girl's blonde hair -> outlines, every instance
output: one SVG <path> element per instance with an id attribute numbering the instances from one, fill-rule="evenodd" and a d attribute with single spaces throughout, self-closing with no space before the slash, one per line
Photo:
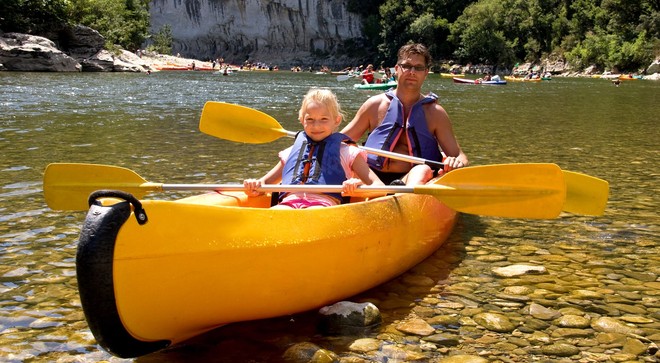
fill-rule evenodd
<path id="1" fill-rule="evenodd" d="M 328 110 L 333 118 L 336 118 L 338 116 L 343 120 L 344 116 L 336 96 L 331 90 L 327 89 L 315 88 L 311 88 L 308 92 L 304 97 L 299 112 L 299 120 L 302 121 L 308 104 L 311 102 L 316 102 L 321 104 L 325 106 Z"/>

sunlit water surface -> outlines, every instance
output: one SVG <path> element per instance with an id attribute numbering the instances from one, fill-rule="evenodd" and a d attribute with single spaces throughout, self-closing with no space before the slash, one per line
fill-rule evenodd
<path id="1" fill-rule="evenodd" d="M 299 130 L 296 115 L 302 96 L 311 87 L 327 87 L 336 92 L 349 119 L 373 92 L 352 90 L 352 81 L 339 82 L 332 76 L 284 72 L 242 72 L 226 77 L 211 72 L 162 72 L 151 74 L 104 74 L 0 73 L 0 361 L 56 360 L 74 356 L 83 361 L 116 360 L 97 346 L 83 318 L 75 276 L 75 253 L 77 238 L 85 213 L 54 211 L 47 208 L 42 193 L 42 178 L 45 165 L 54 162 L 86 162 L 129 167 L 150 181 L 169 183 L 234 183 L 263 174 L 276 162 L 276 152 L 291 142 L 285 138 L 262 145 L 236 144 L 200 133 L 197 126 L 204 102 L 211 100 L 235 103 L 261 110 L 275 117 L 286 130 Z M 474 164 L 546 162 L 608 180 L 612 187 L 608 207 L 603 217 L 564 215 L 558 220 L 540 221 L 463 216 L 449 242 L 420 268 L 444 268 L 436 278 L 449 287 L 472 277 L 461 274 L 458 267 L 475 263 L 468 247 L 475 240 L 498 244 L 500 255 L 511 255 L 521 243 L 548 249 L 557 244 L 575 246 L 595 260 L 614 261 L 612 269 L 631 269 L 660 274 L 658 238 L 658 185 L 660 82 L 646 81 L 623 82 L 619 88 L 601 79 L 556 79 L 538 84 L 510 84 L 506 86 L 457 85 L 431 74 L 424 90 L 435 92 L 451 117 L 459 141 Z M 250 343 L 254 337 L 244 331 L 260 331 L 265 342 L 287 335 L 290 342 L 315 340 L 313 325 L 302 316 L 225 327 L 186 348 L 147 357 L 143 361 L 242 361 L 278 361 L 282 353 L 280 346 Z M 396 293 L 397 280 L 366 293 L 364 299 Z M 319 343 L 341 355 L 347 347 L 327 340 Z M 179 198 L 186 193 L 151 194 L 149 198 Z M 484 275 L 489 273 L 490 264 L 480 264 Z M 389 322 L 403 316 L 391 313 Z M 565 263 L 575 269 L 575 260 Z"/>

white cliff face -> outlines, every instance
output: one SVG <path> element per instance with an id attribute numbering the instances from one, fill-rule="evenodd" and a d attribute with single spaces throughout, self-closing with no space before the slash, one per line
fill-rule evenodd
<path id="1" fill-rule="evenodd" d="M 232 62 L 242 62 L 248 58 L 255 61 L 292 63 L 295 58 L 303 59 L 314 53 L 332 54 L 346 39 L 361 37 L 361 20 L 358 15 L 347 12 L 345 2 L 340 0 L 152 0 L 150 6 L 152 33 L 156 33 L 164 24 L 170 24 L 174 42 L 172 52 L 204 59 L 214 59 L 220 57 Z"/>

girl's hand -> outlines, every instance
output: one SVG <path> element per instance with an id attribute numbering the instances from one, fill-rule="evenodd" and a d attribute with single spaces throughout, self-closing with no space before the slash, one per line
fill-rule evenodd
<path id="1" fill-rule="evenodd" d="M 254 197 L 255 197 L 260 195 L 264 193 L 258 191 L 258 190 L 261 186 L 262 185 L 261 180 L 255 179 L 247 179 L 243 181 L 244 191 L 246 195 Z"/>
<path id="2" fill-rule="evenodd" d="M 347 180 L 342 183 L 342 195 L 347 196 L 349 196 L 353 194 L 358 187 L 364 184 L 361 179 L 357 178 L 352 178 Z"/>

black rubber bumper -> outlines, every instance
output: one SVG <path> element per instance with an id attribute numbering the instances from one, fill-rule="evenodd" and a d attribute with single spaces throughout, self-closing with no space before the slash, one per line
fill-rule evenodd
<path id="1" fill-rule="evenodd" d="M 136 357 L 160 350 L 170 345 L 171 341 L 141 341 L 131 336 L 124 326 L 119 315 L 115 298 L 113 279 L 113 272 L 114 250 L 117 236 L 122 225 L 127 221 L 131 214 L 131 204 L 127 202 L 121 202 L 110 206 L 104 207 L 97 203 L 92 203 L 82 228 L 79 240 L 76 259 L 76 267 L 78 286 L 81 302 L 88 325 L 98 343 L 106 350 L 113 355 L 124 358 Z"/>

